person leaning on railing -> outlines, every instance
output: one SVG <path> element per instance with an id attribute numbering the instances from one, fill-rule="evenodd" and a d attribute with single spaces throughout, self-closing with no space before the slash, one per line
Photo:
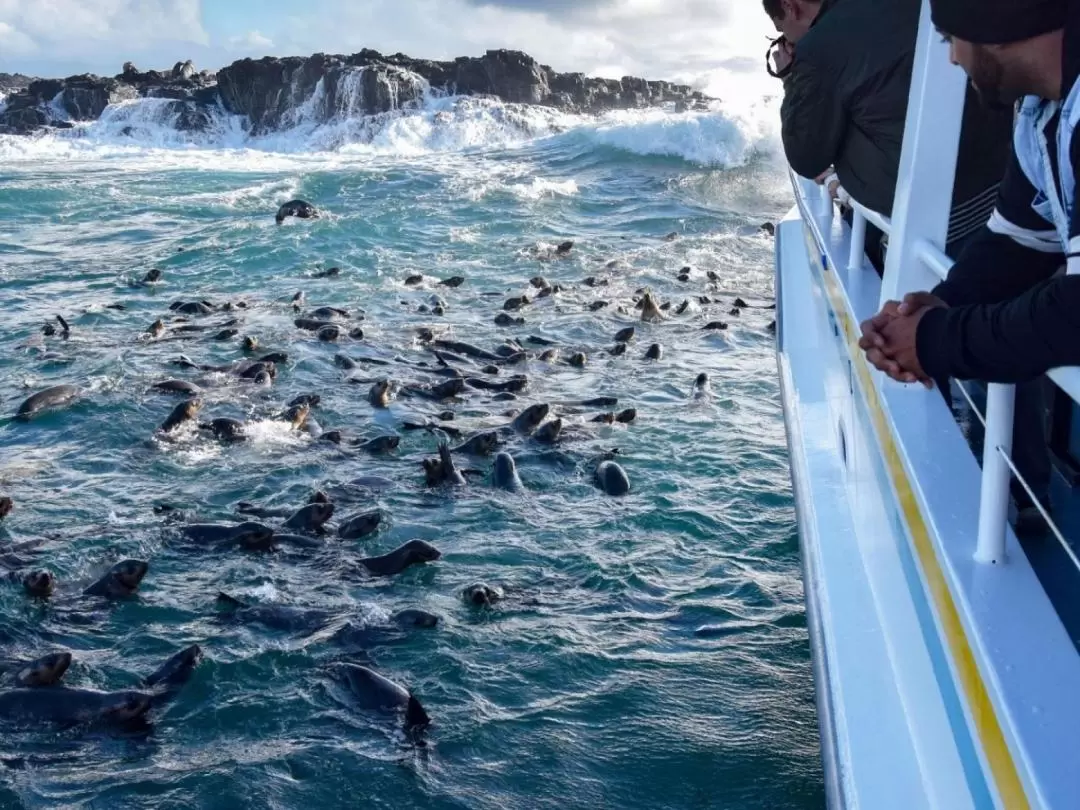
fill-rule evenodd
<path id="1" fill-rule="evenodd" d="M 825 183 L 835 171 L 834 199 L 842 190 L 863 205 L 886 216 L 891 214 L 901 153 L 921 5 L 919 0 L 763 0 L 763 6 L 782 36 L 772 42 L 766 68 L 785 82 L 781 131 L 788 163 L 797 174 Z M 1011 113 L 985 110 L 971 91 L 966 102 L 962 132 L 962 154 L 956 173 L 946 252 L 956 257 L 964 241 L 985 224 L 993 208 L 997 187 L 1006 166 L 1012 122 Z M 880 274 L 883 267 L 882 233 L 868 225 L 866 243 L 867 255 Z"/>
<path id="2" fill-rule="evenodd" d="M 860 343 L 870 362 L 896 380 L 928 384 L 953 378 L 1001 383 L 1022 383 L 1036 379 L 1054 367 L 1080 365 L 1080 274 L 1052 278 L 1065 263 L 1070 271 L 1080 271 L 1080 216 L 1076 196 L 1076 168 L 1080 162 L 1080 6 L 1069 9 L 1069 0 L 930 0 L 934 24 L 950 42 L 950 58 L 967 72 L 986 102 L 1007 107 L 1023 97 L 1014 134 L 1013 151 L 995 209 L 987 226 L 967 245 L 945 281 L 930 292 L 911 293 L 903 302 L 887 302 L 881 313 L 863 324 Z"/>

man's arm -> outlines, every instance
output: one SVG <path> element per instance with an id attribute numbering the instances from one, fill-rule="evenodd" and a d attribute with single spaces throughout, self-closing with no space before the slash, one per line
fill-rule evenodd
<path id="1" fill-rule="evenodd" d="M 1002 302 L 1017 296 L 1050 277 L 1065 263 L 1060 238 L 1053 224 L 1042 218 L 1031 206 L 1038 193 L 1023 172 L 1014 152 L 1011 157 L 999 193 L 997 204 L 989 223 L 971 239 L 950 271 L 947 279 L 932 292 L 951 306 Z"/>
<path id="2" fill-rule="evenodd" d="M 786 157 L 792 169 L 803 177 L 816 178 L 832 166 L 838 156 L 847 126 L 847 115 L 833 81 L 823 75 L 822 68 L 807 60 L 796 58 L 790 73 L 785 80 L 785 95 L 781 111 L 782 135 Z"/>
<path id="3" fill-rule="evenodd" d="M 933 379 L 957 378 L 1002 383 L 1018 383 L 1037 378 L 1050 369 L 1062 366 L 1080 365 L 1080 275 L 1072 275 L 1046 281 L 1015 299 L 1003 303 L 932 309 L 924 314 L 918 326 L 916 344 L 919 362 L 926 374 Z"/>

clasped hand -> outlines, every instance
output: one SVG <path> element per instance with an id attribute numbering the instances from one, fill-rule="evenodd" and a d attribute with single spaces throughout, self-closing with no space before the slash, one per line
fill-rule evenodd
<path id="1" fill-rule="evenodd" d="M 920 363 L 916 348 L 916 339 L 918 324 L 929 309 L 948 306 L 945 302 L 927 292 L 918 292 L 907 295 L 902 302 L 890 301 L 886 303 L 879 314 L 861 324 L 862 336 L 859 341 L 859 347 L 866 353 L 867 361 L 894 380 L 905 383 L 922 383 L 929 388 L 933 387 L 933 381 L 927 376 Z"/>

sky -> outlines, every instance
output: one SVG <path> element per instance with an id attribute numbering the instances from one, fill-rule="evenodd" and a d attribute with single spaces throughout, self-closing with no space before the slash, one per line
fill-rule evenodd
<path id="1" fill-rule="evenodd" d="M 0 0 L 0 72 L 19 72 L 40 76 L 56 77 L 88 72 L 114 76 L 128 60 L 141 69 L 170 67 L 179 60 L 192 59 L 198 68 L 215 69 L 245 57 L 357 52 L 363 47 L 437 60 L 479 54 L 494 47 L 523 50 L 558 70 L 616 77 L 630 75 L 684 81 L 716 94 L 770 81 L 763 74 L 764 53 L 772 27 L 758 0 L 360 0 L 45 0 Z"/>

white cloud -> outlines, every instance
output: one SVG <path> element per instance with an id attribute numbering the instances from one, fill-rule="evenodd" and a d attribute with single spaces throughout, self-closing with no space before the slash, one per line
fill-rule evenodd
<path id="1" fill-rule="evenodd" d="M 244 56 L 253 54 L 268 55 L 274 47 L 274 42 L 257 30 L 252 30 L 242 35 L 230 37 L 228 43 L 231 50 L 243 52 Z"/>
<path id="2" fill-rule="evenodd" d="M 388 53 L 400 51 L 419 57 L 445 59 L 506 47 L 525 51 L 558 70 L 613 76 L 629 74 L 688 81 L 716 92 L 776 87 L 770 79 L 756 77 L 771 26 L 757 0 L 368 0 L 362 4 L 345 0 L 310 0 L 294 5 L 230 0 L 228 17 L 234 29 L 205 28 L 198 0 L 0 0 L 0 69 L 54 75 L 80 71 L 116 72 L 127 59 L 142 67 L 166 67 L 181 59 L 192 58 L 198 67 L 216 68 L 243 56 L 355 52 L 367 46 Z"/>

